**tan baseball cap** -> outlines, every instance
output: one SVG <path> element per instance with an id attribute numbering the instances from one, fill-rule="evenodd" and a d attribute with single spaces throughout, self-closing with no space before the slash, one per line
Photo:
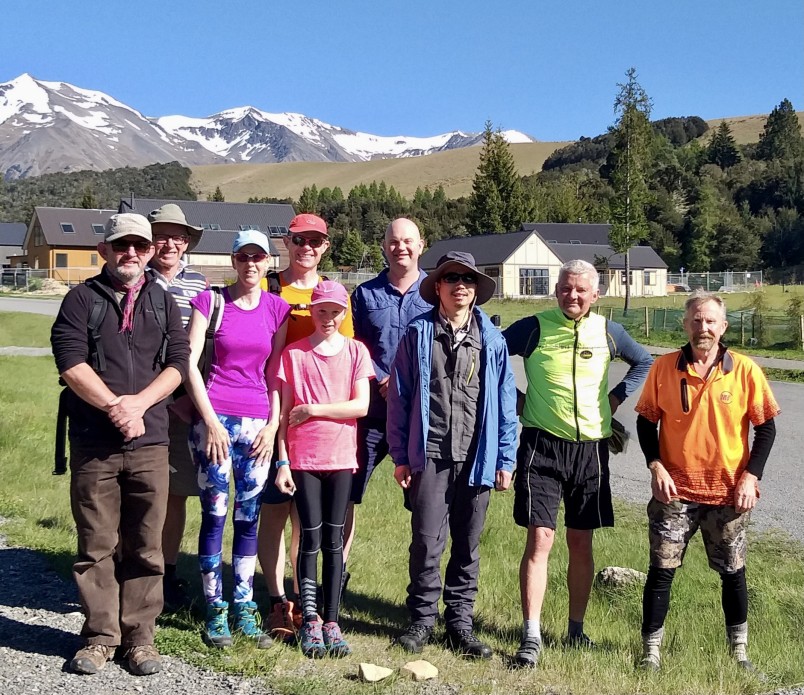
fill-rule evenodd
<path id="1" fill-rule="evenodd" d="M 152 236 L 151 225 L 145 216 L 135 213 L 120 213 L 111 216 L 104 226 L 104 242 L 110 242 L 128 236 L 136 236 L 152 242 Z"/>

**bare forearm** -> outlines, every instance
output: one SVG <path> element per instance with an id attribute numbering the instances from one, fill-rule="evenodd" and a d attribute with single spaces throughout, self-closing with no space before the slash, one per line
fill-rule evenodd
<path id="1" fill-rule="evenodd" d="M 148 386 L 137 394 L 139 398 L 143 401 L 146 410 L 164 399 L 174 391 L 181 384 L 182 376 L 178 369 L 171 367 L 166 367 Z"/>
<path id="2" fill-rule="evenodd" d="M 341 420 L 359 418 L 365 416 L 368 410 L 368 404 L 363 398 L 358 399 L 353 399 L 349 401 L 325 404 L 310 404 L 309 407 L 311 416 L 325 418 Z"/>
<path id="3" fill-rule="evenodd" d="M 211 404 L 204 384 L 202 375 L 195 364 L 192 364 L 190 368 L 188 378 L 186 383 L 187 391 L 203 421 L 209 423 L 218 419 Z"/>
<path id="4" fill-rule="evenodd" d="M 60 375 L 74 393 L 87 403 L 106 412 L 109 407 L 109 403 L 116 398 L 116 394 L 111 391 L 88 363 L 82 363 L 69 368 Z"/>

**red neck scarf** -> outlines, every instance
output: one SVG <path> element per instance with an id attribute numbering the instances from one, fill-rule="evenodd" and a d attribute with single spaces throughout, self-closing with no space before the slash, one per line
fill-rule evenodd
<path id="1" fill-rule="evenodd" d="M 123 311 L 123 315 L 119 333 L 126 331 L 132 332 L 133 328 L 134 307 L 137 294 L 140 289 L 145 283 L 146 279 L 144 273 L 134 285 L 128 286 L 123 283 L 117 278 L 110 274 L 112 285 L 116 292 L 125 292 L 126 294 L 122 301 Z"/>

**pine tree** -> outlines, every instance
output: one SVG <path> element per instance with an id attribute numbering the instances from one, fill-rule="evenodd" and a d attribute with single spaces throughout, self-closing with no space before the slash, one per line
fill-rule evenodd
<path id="1" fill-rule="evenodd" d="M 611 182 L 614 192 L 610 207 L 611 218 L 610 245 L 615 252 L 625 254 L 625 276 L 630 279 L 630 248 L 638 244 L 647 237 L 648 231 L 645 209 L 648 198 L 647 177 L 651 159 L 650 150 L 652 131 L 650 124 L 651 100 L 637 80 L 636 69 L 632 67 L 626 72 L 627 80 L 625 84 L 618 83 L 619 90 L 614 103 L 614 111 L 619 117 L 613 129 L 614 145 L 611 155 L 612 167 Z M 628 313 L 630 301 L 630 282 L 626 282 L 625 290 L 624 315 Z"/>
<path id="2" fill-rule="evenodd" d="M 319 193 L 316 185 L 314 184 L 309 187 L 305 186 L 298 201 L 297 212 L 302 213 L 307 213 L 318 214 L 319 210 Z"/>
<path id="3" fill-rule="evenodd" d="M 801 155 L 804 148 L 800 124 L 796 113 L 791 102 L 787 99 L 783 99 L 781 103 L 770 113 L 760 137 L 756 152 L 758 158 L 766 160 L 787 160 Z"/>
<path id="4" fill-rule="evenodd" d="M 708 147 L 706 153 L 706 161 L 710 163 L 715 164 L 722 169 L 726 169 L 738 163 L 741 159 L 740 154 L 728 123 L 724 119 L 713 133 Z"/>
<path id="5" fill-rule="evenodd" d="M 520 178 L 509 146 L 500 130 L 493 130 L 491 122 L 487 121 L 485 125 L 480 161 L 473 183 L 473 192 L 470 197 L 469 204 L 468 225 L 471 234 L 481 234 L 491 232 L 501 233 L 517 230 L 525 219 L 525 209 Z"/>
<path id="6" fill-rule="evenodd" d="M 214 193 L 208 195 L 207 198 L 208 201 L 217 202 L 225 202 L 225 198 L 220 186 L 216 186 Z"/>
<path id="7" fill-rule="evenodd" d="M 84 189 L 83 195 L 80 203 L 80 207 L 84 209 L 94 209 L 98 208 L 98 204 L 90 186 L 86 186 Z"/>

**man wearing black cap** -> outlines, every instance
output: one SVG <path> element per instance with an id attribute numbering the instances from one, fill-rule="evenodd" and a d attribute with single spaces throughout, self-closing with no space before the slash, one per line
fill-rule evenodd
<path id="1" fill-rule="evenodd" d="M 477 270 L 472 254 L 452 251 L 440 258 L 436 269 L 420 283 L 420 295 L 435 308 L 410 322 L 393 362 L 388 399 L 387 435 L 398 484 L 408 492 L 412 527 L 407 605 L 411 620 L 408 630 L 398 638 L 399 647 L 417 654 L 430 639 L 438 613 L 438 600 L 441 593 L 440 560 L 449 534 L 453 545 L 446 570 L 443 595 L 448 646 L 465 657 L 489 659 L 493 651 L 473 633 L 473 613 L 479 570 L 479 543 L 492 486 L 502 492 L 510 486 L 516 443 L 516 390 L 505 341 L 478 306 L 492 298 L 496 285 L 492 279 Z"/>

